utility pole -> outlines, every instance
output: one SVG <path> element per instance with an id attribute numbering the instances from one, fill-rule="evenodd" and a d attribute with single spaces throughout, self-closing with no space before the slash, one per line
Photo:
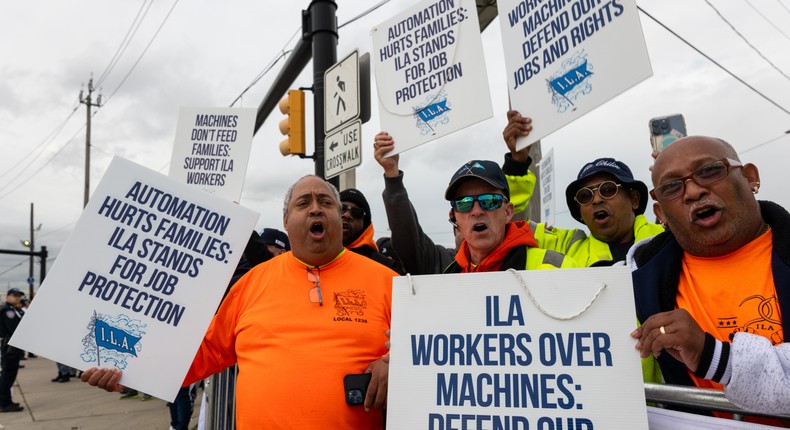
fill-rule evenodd
<path id="1" fill-rule="evenodd" d="M 32 252 L 34 251 L 34 204 L 35 203 L 31 202 L 30 207 L 30 250 L 31 252 L 29 264 L 29 298 L 33 299 L 34 281 L 34 256 Z"/>
<path id="2" fill-rule="evenodd" d="M 101 107 L 101 93 L 97 97 L 96 103 L 92 103 L 93 83 L 93 78 L 91 77 L 88 84 L 88 92 L 87 97 L 83 97 L 83 90 L 81 90 L 79 98 L 81 103 L 86 105 L 87 109 L 86 145 L 85 166 L 85 172 L 84 195 L 83 208 L 87 205 L 89 197 L 90 167 L 90 155 L 91 123 L 92 112 L 91 107 Z"/>
<path id="3" fill-rule="evenodd" d="M 324 144 L 325 140 L 324 123 L 324 97 L 325 89 L 324 72 L 337 62 L 337 55 L 338 34 L 336 13 L 337 5 L 334 0 L 312 0 L 307 13 L 309 18 L 309 28 L 312 39 L 314 110 L 314 134 L 315 174 L 325 179 L 325 163 Z M 339 187 L 339 178 L 335 177 L 329 180 L 335 187 Z"/>

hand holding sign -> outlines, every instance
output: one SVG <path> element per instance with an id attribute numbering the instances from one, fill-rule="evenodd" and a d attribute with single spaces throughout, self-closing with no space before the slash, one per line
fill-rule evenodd
<path id="1" fill-rule="evenodd" d="M 677 360 L 683 362 L 693 373 L 697 370 L 705 343 L 705 333 L 687 311 L 683 309 L 670 311 L 656 314 L 647 319 L 643 325 L 632 332 L 631 336 L 639 340 L 635 347 L 640 353 L 642 358 L 648 357 L 651 353 L 658 358 L 664 349 Z"/>
<path id="2" fill-rule="evenodd" d="M 503 132 L 503 137 L 515 161 L 526 162 L 528 158 L 529 146 L 524 147 L 518 150 L 516 143 L 519 137 L 527 137 L 530 133 L 532 129 L 532 119 L 528 117 L 523 117 L 518 111 L 512 110 L 507 112 L 508 123 Z"/>

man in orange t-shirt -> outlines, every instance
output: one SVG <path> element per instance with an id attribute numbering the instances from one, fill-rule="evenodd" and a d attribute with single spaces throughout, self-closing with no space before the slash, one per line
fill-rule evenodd
<path id="1" fill-rule="evenodd" d="M 317 176 L 307 176 L 296 182 L 287 192 L 284 208 L 284 224 L 293 250 L 256 266 L 234 285 L 212 321 L 185 380 L 185 385 L 206 377 L 238 362 L 239 370 L 236 395 L 236 421 L 238 429 L 383 429 L 382 412 L 369 410 L 386 406 L 388 369 L 386 335 L 390 325 L 391 283 L 395 272 L 371 260 L 344 249 L 342 243 L 341 205 L 338 192 L 333 186 Z M 347 405 L 343 379 L 346 374 L 371 373 L 371 378 L 363 406 Z M 120 373 L 105 369 L 92 369 L 84 373 L 82 379 L 108 390 L 117 390 Z"/>
<path id="2" fill-rule="evenodd" d="M 652 169 L 654 212 L 669 229 L 649 241 L 638 244 L 630 251 L 628 263 L 636 269 L 633 274 L 637 314 L 642 326 L 633 332 L 642 356 L 656 355 L 666 383 L 722 389 L 732 402 L 744 409 L 771 414 L 785 414 L 790 408 L 790 344 L 785 343 L 784 330 L 790 319 L 783 319 L 783 314 L 790 311 L 790 213 L 772 202 L 757 202 L 755 195 L 759 190 L 759 172 L 752 163 L 742 164 L 732 146 L 722 140 L 703 136 L 693 136 L 678 140 L 658 155 Z"/>

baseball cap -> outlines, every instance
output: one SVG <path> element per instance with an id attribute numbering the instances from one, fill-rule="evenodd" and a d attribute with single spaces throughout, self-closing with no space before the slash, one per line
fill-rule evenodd
<path id="1" fill-rule="evenodd" d="M 17 288 L 12 288 L 8 290 L 7 295 L 24 295 L 24 292 Z"/>
<path id="2" fill-rule="evenodd" d="M 290 252 L 290 245 L 289 240 L 287 234 L 279 230 L 272 228 L 265 228 L 260 232 L 261 239 L 263 243 L 268 245 L 272 245 Z"/>
<path id="3" fill-rule="evenodd" d="M 363 222 L 363 226 L 366 227 L 370 225 L 372 221 L 371 216 L 371 212 L 370 207 L 367 201 L 362 192 L 354 188 L 349 188 L 340 192 L 340 201 L 343 202 L 348 201 L 353 203 L 364 211 Z"/>
<path id="4" fill-rule="evenodd" d="M 647 186 L 642 182 L 634 179 L 633 175 L 629 167 L 625 163 L 618 161 L 613 158 L 599 158 L 583 166 L 577 175 L 577 179 L 569 184 L 565 192 L 567 205 L 572 216 L 578 221 L 583 223 L 581 216 L 579 204 L 575 201 L 574 197 L 581 187 L 581 183 L 590 177 L 599 173 L 605 173 L 611 175 L 617 179 L 621 184 L 638 191 L 640 195 L 639 207 L 635 210 L 635 214 L 639 215 L 643 214 L 646 208 L 648 200 L 648 193 Z"/>
<path id="5" fill-rule="evenodd" d="M 471 160 L 463 165 L 454 173 L 445 193 L 445 199 L 451 201 L 455 196 L 455 192 L 462 183 L 470 179 L 477 178 L 482 180 L 488 183 L 492 186 L 502 191 L 507 199 L 510 200 L 510 192 L 506 177 L 497 163 L 489 160 Z"/>

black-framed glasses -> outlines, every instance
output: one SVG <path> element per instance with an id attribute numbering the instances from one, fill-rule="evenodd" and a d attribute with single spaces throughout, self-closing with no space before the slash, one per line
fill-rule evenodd
<path id="1" fill-rule="evenodd" d="M 651 198 L 660 203 L 664 203 L 679 198 L 684 194 L 687 181 L 692 180 L 699 186 L 704 187 L 710 186 L 724 179 L 729 173 L 731 167 L 744 167 L 740 162 L 728 158 L 724 158 L 700 168 L 690 174 L 680 178 L 668 181 L 656 187 L 650 191 Z"/>
<path id="2" fill-rule="evenodd" d="M 622 185 L 612 181 L 604 181 L 596 186 L 590 187 L 583 187 L 578 190 L 574 198 L 575 201 L 581 205 L 586 205 L 591 204 L 594 199 L 594 194 L 597 189 L 600 196 L 605 199 L 611 199 L 617 194 L 619 189 Z"/>
<path id="3" fill-rule="evenodd" d="M 307 267 L 307 279 L 311 282 L 313 282 L 315 286 L 309 290 L 308 294 L 309 298 L 312 303 L 318 303 L 321 307 L 323 304 L 322 292 L 320 284 L 320 268 L 317 267 L 313 268 Z"/>
<path id="4" fill-rule="evenodd" d="M 488 211 L 492 211 L 500 208 L 507 201 L 503 195 L 494 193 L 488 193 L 475 196 L 465 196 L 451 201 L 451 205 L 457 212 L 464 213 L 471 211 L 474 205 L 474 202 L 477 201 L 482 209 Z"/>
<path id="5" fill-rule="evenodd" d="M 353 207 L 344 204 L 342 205 L 341 206 L 341 215 L 347 212 L 349 212 L 352 218 L 358 219 L 362 219 L 365 215 L 365 211 L 361 208 Z"/>

